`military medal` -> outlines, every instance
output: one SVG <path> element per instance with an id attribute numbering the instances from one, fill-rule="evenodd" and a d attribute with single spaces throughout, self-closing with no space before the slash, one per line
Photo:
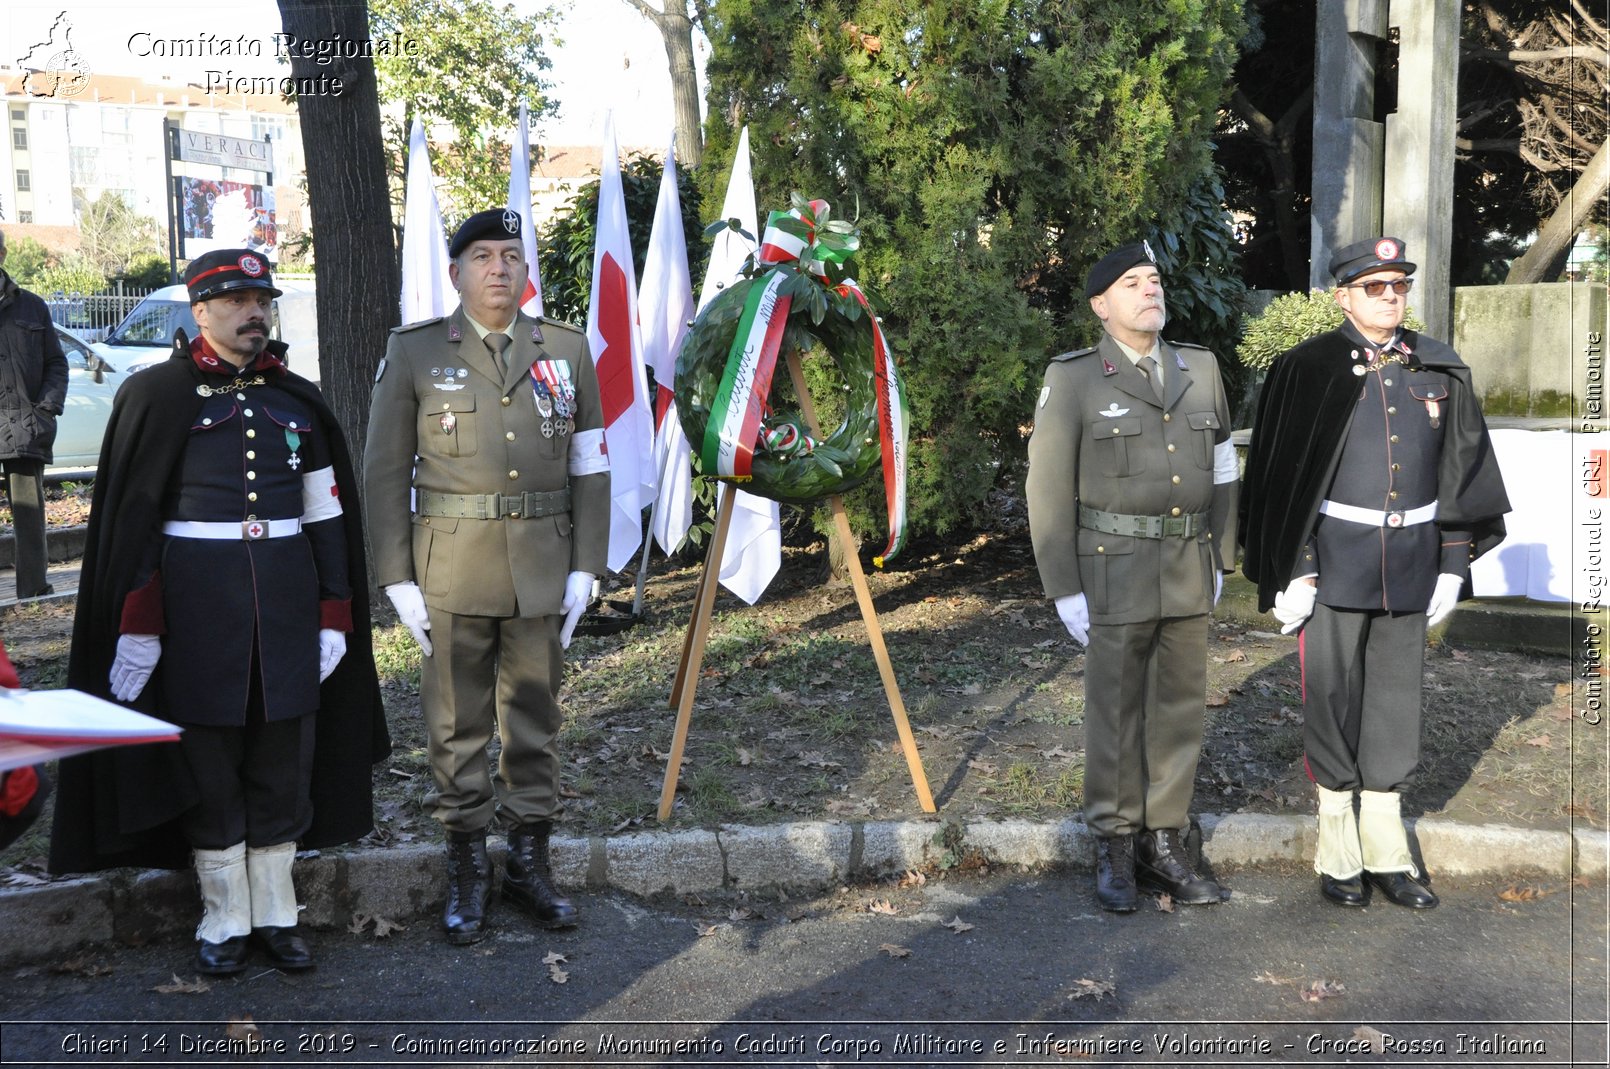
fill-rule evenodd
<path id="1" fill-rule="evenodd" d="M 1428 414 L 1430 426 L 1433 430 L 1440 427 L 1440 403 L 1436 400 L 1426 400 L 1424 403 Z"/>
<path id="2" fill-rule="evenodd" d="M 285 433 L 285 438 L 291 454 L 287 461 L 288 466 L 294 471 L 300 468 L 302 461 L 297 451 L 300 445 L 300 436 L 295 430 L 287 429 Z"/>
<path id="3" fill-rule="evenodd" d="M 451 435 L 455 432 L 456 426 L 456 414 L 449 412 L 440 417 L 440 426 L 443 433 L 447 435 Z"/>
<path id="4" fill-rule="evenodd" d="M 554 421 L 550 418 L 545 418 L 541 425 L 541 432 L 545 438 L 551 439 L 555 433 Z"/>
<path id="5" fill-rule="evenodd" d="M 553 416 L 555 407 L 553 401 L 550 397 L 547 385 L 539 381 L 534 383 L 535 405 L 540 415 L 546 418 Z"/>

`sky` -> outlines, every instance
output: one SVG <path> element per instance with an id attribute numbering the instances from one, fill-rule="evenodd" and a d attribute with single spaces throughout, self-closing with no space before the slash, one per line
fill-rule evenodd
<path id="1" fill-rule="evenodd" d="M 71 25 L 71 45 L 92 72 L 157 78 L 166 73 L 179 83 L 203 80 L 206 69 L 232 70 L 243 76 L 284 76 L 289 70 L 275 64 L 273 34 L 280 30 L 279 12 L 273 0 L 229 0 L 207 3 L 135 5 L 120 3 L 9 0 L 0 16 L 0 61 L 14 68 L 37 44 L 48 40 L 57 17 L 64 13 Z M 622 145 L 656 148 L 668 143 L 674 122 L 665 54 L 658 31 L 623 0 L 557 0 L 566 10 L 556 33 L 562 44 L 550 48 L 552 93 L 561 105 L 560 115 L 533 131 L 534 142 L 579 145 L 600 143 L 606 111 L 613 111 L 618 139 Z M 162 56 L 160 42 L 182 41 L 192 50 L 211 49 L 213 56 Z M 215 54 L 244 34 L 262 56 Z M 534 0 L 514 0 L 515 7 L 525 13 L 539 6 Z M 696 42 L 697 58 L 702 62 L 709 52 L 702 39 Z M 57 51 L 53 42 L 40 50 L 47 56 Z"/>

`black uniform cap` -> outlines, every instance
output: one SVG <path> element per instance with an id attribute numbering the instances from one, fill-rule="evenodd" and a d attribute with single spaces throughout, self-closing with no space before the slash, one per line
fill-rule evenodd
<path id="1" fill-rule="evenodd" d="M 1418 266 L 1406 259 L 1406 249 L 1403 242 L 1395 237 L 1382 236 L 1350 244 L 1336 251 L 1330 263 L 1330 271 L 1338 285 L 1344 285 L 1362 274 L 1385 268 L 1396 268 L 1412 274 Z"/>
<path id="2" fill-rule="evenodd" d="M 1142 241 L 1119 247 L 1100 259 L 1091 270 L 1087 278 L 1087 297 L 1094 297 L 1103 293 L 1130 269 L 1140 264 L 1156 264 L 1156 258 L 1148 242 Z"/>
<path id="3" fill-rule="evenodd" d="M 186 269 L 184 279 L 192 302 L 205 301 L 229 292 L 247 289 L 265 289 L 275 298 L 283 292 L 274 286 L 268 262 L 257 253 L 247 249 L 228 249 L 208 252 L 190 262 Z"/>
<path id="4" fill-rule="evenodd" d="M 455 233 L 449 245 L 449 255 L 455 259 L 473 242 L 479 240 L 503 240 L 520 239 L 522 232 L 522 219 L 519 213 L 511 209 L 493 208 L 476 213 L 464 221 Z"/>

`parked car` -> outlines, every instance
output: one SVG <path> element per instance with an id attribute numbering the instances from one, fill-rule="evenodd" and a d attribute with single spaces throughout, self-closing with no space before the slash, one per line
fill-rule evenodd
<path id="1" fill-rule="evenodd" d="M 95 344 L 95 350 L 122 371 L 133 374 L 169 358 L 175 332 L 182 329 L 192 340 L 198 332 L 186 286 L 176 285 L 157 289 L 143 299 L 103 341 Z M 299 373 L 318 382 L 319 373 L 316 308 L 313 284 L 277 279 L 282 296 L 275 300 L 271 314 L 270 337 L 285 341 L 290 347 L 288 363 Z"/>
<path id="2" fill-rule="evenodd" d="M 112 366 L 88 343 L 72 331 L 57 325 L 56 331 L 68 361 L 69 379 L 63 414 L 58 419 L 57 435 L 53 449 L 54 461 L 47 471 L 60 474 L 72 471 L 92 471 L 96 468 L 106 425 L 117 389 L 127 377 Z"/>

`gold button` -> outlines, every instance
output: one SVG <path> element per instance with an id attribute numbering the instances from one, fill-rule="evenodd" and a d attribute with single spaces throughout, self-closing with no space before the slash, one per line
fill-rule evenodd
<path id="1" fill-rule="evenodd" d="M 1171 414 L 1165 412 L 1162 418 L 1164 422 L 1171 422 Z"/>
<path id="2" fill-rule="evenodd" d="M 519 472 L 516 470 L 510 470 L 508 474 L 508 478 L 512 480 L 519 478 Z"/>
<path id="3" fill-rule="evenodd" d="M 1394 462 L 1391 466 L 1391 471 L 1396 472 L 1400 471 L 1400 464 Z"/>
<path id="4" fill-rule="evenodd" d="M 425 517 L 422 521 L 424 525 L 430 525 L 431 521 L 429 517 Z"/>
<path id="5" fill-rule="evenodd" d="M 1167 444 L 1167 452 L 1172 453 L 1176 452 L 1176 445 L 1172 443 Z"/>
<path id="6" fill-rule="evenodd" d="M 1399 436 L 1395 434 L 1390 436 L 1389 441 L 1395 444 L 1400 442 Z"/>
<path id="7" fill-rule="evenodd" d="M 1394 490 L 1395 491 L 1389 491 L 1388 497 L 1392 500 L 1396 500 L 1398 496 L 1398 492 Z"/>
<path id="8" fill-rule="evenodd" d="M 257 496 L 255 492 L 250 492 L 248 495 L 248 500 L 254 503 L 257 499 Z"/>
<path id="9" fill-rule="evenodd" d="M 1388 406 L 1387 411 L 1388 415 L 1395 415 L 1397 411 L 1395 406 Z"/>
<path id="10" fill-rule="evenodd" d="M 1181 513 L 1181 508 L 1177 506 L 1171 509 L 1170 512 L 1171 516 L 1179 516 Z"/>
<path id="11" fill-rule="evenodd" d="M 501 397 L 501 404 L 506 407 L 512 403 L 512 399 L 507 396 Z"/>
<path id="12" fill-rule="evenodd" d="M 515 441 L 515 433 L 512 431 L 508 431 L 505 436 L 507 441 Z"/>
<path id="13" fill-rule="evenodd" d="M 246 438 L 256 438 L 256 433 L 255 429 L 248 429 L 246 433 Z"/>
<path id="14" fill-rule="evenodd" d="M 445 411 L 450 410 L 450 403 L 444 403 L 441 408 Z"/>
<path id="15" fill-rule="evenodd" d="M 248 480 L 254 480 L 257 476 L 255 471 L 249 471 L 245 474 Z"/>
<path id="16" fill-rule="evenodd" d="M 1117 435 L 1121 433 L 1121 429 L 1115 426 L 1112 430 L 1112 435 Z"/>
<path id="17" fill-rule="evenodd" d="M 1181 478 L 1178 474 L 1171 477 L 1171 482 L 1176 485 L 1181 484 Z"/>
<path id="18" fill-rule="evenodd" d="M 513 512 L 507 513 L 508 517 L 514 519 L 518 519 L 522 517 L 519 511 L 515 511 Z"/>
<path id="19" fill-rule="evenodd" d="M 1101 545 L 1098 545 L 1097 550 L 1097 554 L 1104 554 L 1105 550 L 1105 547 Z"/>

